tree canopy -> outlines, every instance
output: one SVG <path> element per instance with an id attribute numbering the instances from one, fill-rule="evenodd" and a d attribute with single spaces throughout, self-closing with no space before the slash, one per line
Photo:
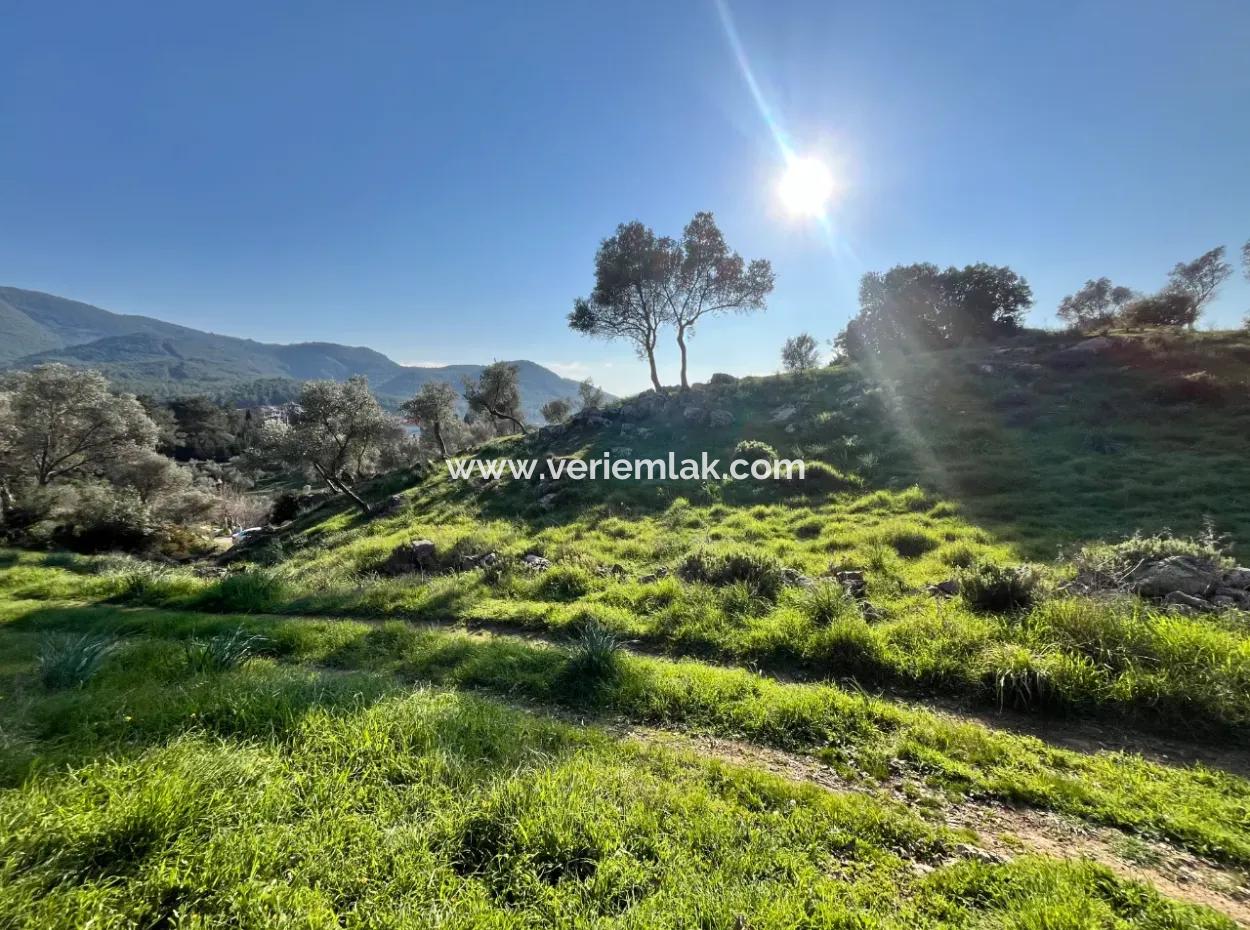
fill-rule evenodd
<path id="1" fill-rule="evenodd" d="M 818 345 L 816 339 L 807 333 L 802 333 L 797 336 L 787 339 L 782 349 L 781 355 L 783 369 L 788 372 L 794 372 L 811 370 L 819 367 Z"/>
<path id="2" fill-rule="evenodd" d="M 1193 299 L 1195 318 L 1200 315 L 1205 306 L 1215 295 L 1219 287 L 1233 272 L 1232 266 L 1225 259 L 1225 246 L 1217 246 L 1190 262 L 1178 262 L 1169 274 L 1166 291 L 1188 294 Z"/>
<path id="3" fill-rule="evenodd" d="M 409 422 L 432 433 L 444 458 L 449 455 L 445 433 L 446 429 L 456 417 L 456 407 L 458 396 L 454 388 L 446 382 L 435 381 L 424 384 L 415 396 L 401 405 L 401 410 Z"/>
<path id="4" fill-rule="evenodd" d="M 1088 280 L 1076 293 L 1066 296 L 1059 305 L 1057 316 L 1076 329 L 1084 330 L 1111 324 L 1125 305 L 1139 295 L 1127 287 L 1113 285 L 1108 277 Z"/>
<path id="5" fill-rule="evenodd" d="M 516 426 L 523 434 L 529 431 L 522 418 L 521 399 L 518 384 L 518 370 L 515 364 L 497 361 L 485 367 L 476 379 L 465 378 L 463 394 L 472 412 L 487 414 L 498 431 L 505 422 Z"/>

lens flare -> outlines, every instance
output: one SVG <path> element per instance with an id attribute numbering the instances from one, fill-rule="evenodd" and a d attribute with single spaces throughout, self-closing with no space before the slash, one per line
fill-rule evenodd
<path id="1" fill-rule="evenodd" d="M 790 159 L 778 186 L 778 193 L 785 208 L 793 215 L 819 217 L 825 214 L 828 203 L 834 192 L 835 186 L 832 174 L 828 167 L 816 158 L 807 157 Z"/>

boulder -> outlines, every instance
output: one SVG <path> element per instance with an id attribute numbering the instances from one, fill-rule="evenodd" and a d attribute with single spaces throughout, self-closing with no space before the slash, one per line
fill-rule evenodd
<path id="1" fill-rule="evenodd" d="M 1181 591 L 1174 591 L 1164 596 L 1163 603 L 1196 611 L 1210 611 L 1213 605 L 1202 598 L 1187 594 Z"/>
<path id="2" fill-rule="evenodd" d="M 867 593 L 865 573 L 861 570 L 842 570 L 834 572 L 834 578 L 843 588 L 847 595 L 857 600 L 865 599 Z"/>
<path id="3" fill-rule="evenodd" d="M 1222 573 L 1209 562 L 1187 556 L 1176 555 L 1143 564 L 1129 574 L 1127 581 L 1130 590 L 1146 597 L 1163 598 L 1174 592 L 1201 598 L 1219 584 Z"/>
<path id="4" fill-rule="evenodd" d="M 803 588 L 811 588 L 814 584 L 813 580 L 792 567 L 787 567 L 782 569 L 782 575 L 786 584 Z"/>
<path id="5" fill-rule="evenodd" d="M 956 579 L 948 579 L 937 583 L 929 585 L 926 589 L 928 593 L 936 597 L 952 597 L 958 595 L 960 591 L 960 582 Z"/>
<path id="6" fill-rule="evenodd" d="M 709 383 L 713 385 L 726 385 L 735 383 L 738 379 L 729 373 L 718 372 L 711 375 Z"/>
<path id="7" fill-rule="evenodd" d="M 435 543 L 427 539 L 418 539 L 399 545 L 392 551 L 380 569 L 383 574 L 396 575 L 435 571 L 438 567 Z"/>
<path id="8" fill-rule="evenodd" d="M 771 415 L 771 420 L 776 423 L 782 423 L 787 421 L 797 414 L 798 410 L 794 405 L 785 405 L 775 409 Z"/>
<path id="9" fill-rule="evenodd" d="M 547 559 L 534 553 L 530 553 L 522 557 L 521 562 L 525 567 L 535 571 L 544 571 L 551 567 L 551 562 Z"/>
<path id="10" fill-rule="evenodd" d="M 483 568 L 491 566 L 495 564 L 499 561 L 499 557 L 497 553 L 493 551 L 489 551 L 476 555 L 462 556 L 459 561 L 459 570 L 466 571 L 476 568 Z"/>
<path id="11" fill-rule="evenodd" d="M 734 417 L 733 413 L 725 409 L 713 409 L 709 416 L 709 422 L 711 426 L 717 428 L 729 426 L 734 422 Z"/>
<path id="12" fill-rule="evenodd" d="M 1239 566 L 1225 573 L 1222 579 L 1222 584 L 1226 587 L 1245 590 L 1250 588 L 1250 568 L 1242 567 Z"/>
<path id="13" fill-rule="evenodd" d="M 686 422 L 694 424 L 701 423 L 706 419 L 706 412 L 704 408 L 696 405 L 690 405 L 683 409 L 683 417 Z"/>

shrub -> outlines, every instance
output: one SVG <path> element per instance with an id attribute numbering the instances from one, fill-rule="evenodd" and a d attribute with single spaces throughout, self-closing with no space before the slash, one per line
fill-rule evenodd
<path id="1" fill-rule="evenodd" d="M 277 577 L 263 570 L 250 570 L 227 576 L 205 590 L 198 600 L 199 607 L 226 612 L 248 612 L 269 610 L 282 603 L 285 586 Z"/>
<path id="2" fill-rule="evenodd" d="M 84 484 L 76 489 L 76 499 L 70 511 L 53 533 L 53 540 L 56 544 L 75 551 L 89 553 L 111 550 L 129 552 L 140 552 L 151 548 L 157 537 L 157 530 L 149 510 L 134 491 L 101 484 Z"/>
<path id="3" fill-rule="evenodd" d="M 982 564 L 959 572 L 960 591 L 964 602 L 974 611 L 999 613 L 1026 609 L 1037 603 L 1042 597 L 1042 577 L 1032 566 L 1005 567 L 992 564 Z"/>
<path id="4" fill-rule="evenodd" d="M 185 644 L 185 649 L 188 669 L 193 674 L 219 673 L 238 667 L 257 652 L 267 641 L 263 637 L 245 634 L 244 630 L 240 629 L 228 635 L 219 635 L 206 640 L 193 639 Z"/>
<path id="5" fill-rule="evenodd" d="M 778 459 L 778 453 L 773 447 L 761 441 L 753 440 L 742 440 L 734 448 L 732 457 L 750 462 L 761 461 L 774 461 Z"/>
<path id="6" fill-rule="evenodd" d="M 1151 395 L 1157 403 L 1165 404 L 1198 403 L 1216 406 L 1224 403 L 1227 398 L 1227 387 L 1207 371 L 1197 371 L 1178 377 L 1171 377 L 1155 386 Z"/>
<path id="7" fill-rule="evenodd" d="M 1193 325 L 1197 318 L 1199 309 L 1193 297 L 1187 293 L 1176 291 L 1166 291 L 1158 294 L 1140 298 L 1127 304 L 1120 313 L 1120 318 L 1123 324 L 1130 327 L 1170 326 L 1177 327 Z"/>
<path id="8" fill-rule="evenodd" d="M 805 493 L 823 493 L 840 491 L 859 486 L 861 482 L 855 478 L 847 476 L 824 462 L 810 460 L 805 462 L 804 477 L 799 479 L 797 469 L 792 478 L 784 479 L 786 484 Z"/>
<path id="9" fill-rule="evenodd" d="M 687 556 L 678 568 L 678 575 L 685 580 L 717 585 L 727 585 L 742 581 L 751 588 L 757 595 L 775 600 L 785 583 L 785 568 L 777 559 L 767 554 L 746 550 L 732 550 L 721 552 L 700 550 Z"/>
<path id="10" fill-rule="evenodd" d="M 982 658 L 983 670 L 982 677 L 992 690 L 1000 708 L 1007 707 L 1024 710 L 1039 709 L 1052 705 L 1056 700 L 1055 689 L 1044 657 L 1036 655 L 1022 645 L 1004 643 L 991 648 Z"/>
<path id="11" fill-rule="evenodd" d="M 280 524 L 295 519 L 301 510 L 299 496 L 290 492 L 282 492 L 274 500 L 270 515 L 270 521 L 275 524 Z"/>
<path id="12" fill-rule="evenodd" d="M 1108 589 L 1119 588 L 1128 574 L 1145 562 L 1157 561 L 1173 556 L 1186 556 L 1214 569 L 1231 567 L 1233 563 L 1223 552 L 1223 540 L 1209 526 L 1205 533 L 1197 538 L 1176 536 L 1167 531 L 1148 536 L 1137 533 L 1117 543 L 1096 543 L 1082 547 L 1073 558 L 1078 580 L 1085 588 Z"/>
<path id="13" fill-rule="evenodd" d="M 104 659 L 116 648 L 116 640 L 110 637 L 85 634 L 80 636 L 47 636 L 41 641 L 37 661 L 39 676 L 44 687 L 51 689 L 81 687 L 95 675 Z"/>

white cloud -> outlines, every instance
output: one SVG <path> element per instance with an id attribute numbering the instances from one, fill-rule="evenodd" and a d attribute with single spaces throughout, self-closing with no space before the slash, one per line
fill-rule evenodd
<path id="1" fill-rule="evenodd" d="M 557 362 L 547 361 L 539 363 L 545 367 L 564 377 L 576 380 L 582 380 L 591 375 L 592 369 L 589 364 L 577 361 L 569 362 Z M 610 363 L 596 367 L 610 367 Z"/>
<path id="2" fill-rule="evenodd" d="M 438 368 L 445 367 L 453 363 L 439 360 L 404 360 L 399 363 L 407 367 Z"/>

